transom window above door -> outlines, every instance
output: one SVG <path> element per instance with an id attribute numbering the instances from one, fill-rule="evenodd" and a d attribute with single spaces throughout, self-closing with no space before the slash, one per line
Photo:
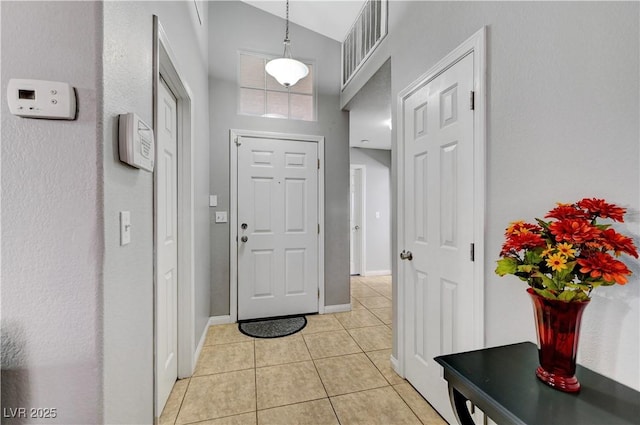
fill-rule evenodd
<path id="1" fill-rule="evenodd" d="M 239 52 L 238 67 L 238 113 L 242 114 L 272 118 L 279 118 L 310 121 L 316 121 L 314 79 L 314 69 L 313 64 L 304 62 L 309 68 L 309 74 L 292 87 L 287 88 L 281 85 L 265 71 L 265 65 L 272 57 L 265 55 L 247 52 Z"/>

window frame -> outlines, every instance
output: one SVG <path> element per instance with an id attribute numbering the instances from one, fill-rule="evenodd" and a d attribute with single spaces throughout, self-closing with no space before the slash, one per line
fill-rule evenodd
<path id="1" fill-rule="evenodd" d="M 236 81 L 237 91 L 236 95 L 237 103 L 237 114 L 245 116 L 273 119 L 282 119 L 305 122 L 317 122 L 318 112 L 317 79 L 316 77 L 318 72 L 317 65 L 314 60 L 302 58 L 295 58 L 308 66 L 312 67 L 311 94 L 298 92 L 295 91 L 295 86 L 292 88 L 283 88 L 283 90 L 272 90 L 267 87 L 267 74 L 264 70 L 264 84 L 263 89 L 241 85 L 241 56 L 244 55 L 262 59 L 266 61 L 277 58 L 282 56 L 267 53 L 248 50 L 238 50 L 236 61 Z M 253 114 L 242 111 L 241 98 L 242 89 L 261 90 L 264 94 L 264 105 L 263 109 L 264 113 L 260 115 Z M 311 119 L 295 118 L 291 116 L 291 94 L 295 95 L 310 96 L 312 99 L 311 103 L 312 107 Z M 288 113 L 287 117 L 266 116 L 268 108 L 267 94 L 270 93 L 287 93 L 287 109 Z"/>

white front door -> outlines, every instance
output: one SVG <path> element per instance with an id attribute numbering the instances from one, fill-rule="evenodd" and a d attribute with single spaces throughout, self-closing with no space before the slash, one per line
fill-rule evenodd
<path id="1" fill-rule="evenodd" d="M 470 253 L 474 227 L 474 137 L 473 112 L 470 108 L 470 99 L 474 78 L 474 52 L 469 54 L 403 100 L 403 156 L 404 190 L 404 249 L 412 251 L 412 261 L 401 261 L 398 267 L 403 267 L 405 327 L 404 342 L 405 376 L 450 424 L 456 422 L 451 409 L 446 382 L 442 377 L 441 367 L 432 360 L 438 355 L 467 350 L 474 347 L 473 317 L 474 269 Z"/>
<path id="2" fill-rule="evenodd" d="M 237 209 L 238 307 L 238 320 L 318 312 L 319 279 L 318 272 L 318 143 L 251 137 L 238 137 L 237 156 Z"/>
<path id="3" fill-rule="evenodd" d="M 362 214 L 363 207 L 362 198 L 362 168 L 356 168 L 352 167 L 350 170 L 350 223 L 351 227 L 350 258 L 350 274 L 355 275 L 362 274 L 362 249 L 363 245 L 362 240 L 363 231 Z"/>
<path id="4" fill-rule="evenodd" d="M 178 260 L 177 207 L 177 101 L 161 79 L 158 90 L 158 132 L 156 136 L 157 150 L 157 157 L 155 173 L 157 173 L 156 202 L 157 206 L 156 217 L 156 243 L 157 249 L 156 280 L 156 347 L 157 417 L 161 413 L 177 378 L 177 295 L 178 281 L 177 264 Z"/>

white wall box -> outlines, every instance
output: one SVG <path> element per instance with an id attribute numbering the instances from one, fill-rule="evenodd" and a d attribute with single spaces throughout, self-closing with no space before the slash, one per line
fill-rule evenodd
<path id="1" fill-rule="evenodd" d="M 76 97 L 74 88 L 67 83 L 41 80 L 17 79 L 10 79 L 7 88 L 7 100 L 11 113 L 18 116 L 26 118 L 38 118 L 53 119 L 74 120 L 76 116 Z"/>
<path id="2" fill-rule="evenodd" d="M 143 169 L 152 172 L 154 167 L 155 145 L 153 130 L 135 113 L 119 114 L 119 152 L 120 160 L 134 167 Z"/>

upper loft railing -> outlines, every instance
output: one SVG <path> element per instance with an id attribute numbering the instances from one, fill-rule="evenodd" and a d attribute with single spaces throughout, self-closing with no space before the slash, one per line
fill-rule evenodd
<path id="1" fill-rule="evenodd" d="M 388 0 L 367 0 L 342 44 L 342 88 L 344 88 L 366 60 L 372 53 L 387 33 Z"/>

